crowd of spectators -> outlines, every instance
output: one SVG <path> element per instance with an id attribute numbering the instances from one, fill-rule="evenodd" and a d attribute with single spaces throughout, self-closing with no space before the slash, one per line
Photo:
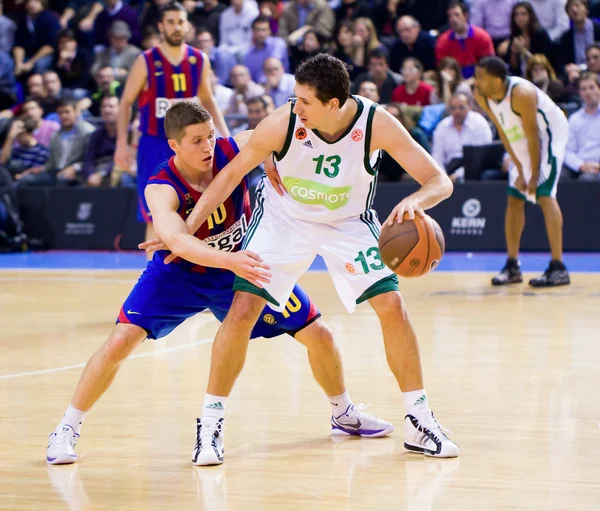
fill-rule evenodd
<path id="1" fill-rule="evenodd" d="M 272 110 L 284 104 L 293 93 L 295 68 L 308 56 L 327 51 L 346 63 L 352 82 L 352 91 L 382 104 L 447 171 L 455 183 L 463 181 L 462 146 L 487 144 L 498 138 L 492 125 L 473 104 L 472 91 L 475 64 L 481 57 L 496 54 L 504 59 L 511 74 L 529 79 L 556 101 L 570 118 L 570 136 L 563 178 L 592 180 L 600 177 L 600 23 L 600 0 L 472 0 L 464 2 L 453 0 L 257 0 L 203 1 L 183 0 L 190 24 L 186 42 L 204 51 L 213 66 L 212 87 L 232 133 L 255 127 Z M 13 186 L 59 185 L 70 186 L 134 186 L 136 169 L 113 169 L 119 99 L 128 72 L 139 53 L 160 43 L 159 12 L 167 0 L 13 0 L 0 2 L 0 187 L 10 181 Z M 382 181 L 409 180 L 407 172 L 386 156 L 380 168 Z M 131 129 L 131 151 L 135 154 L 138 136 L 135 116 Z M 494 172 L 483 172 L 483 178 L 507 179 L 501 167 Z"/>

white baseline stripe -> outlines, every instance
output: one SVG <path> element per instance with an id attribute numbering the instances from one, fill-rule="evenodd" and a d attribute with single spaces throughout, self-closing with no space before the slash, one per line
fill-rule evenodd
<path id="1" fill-rule="evenodd" d="M 136 354 L 129 356 L 128 359 L 133 359 L 144 358 L 160 354 L 173 352 L 196 346 L 212 343 L 213 338 L 209 338 L 198 341 L 177 346 L 170 348 L 159 349 L 151 352 Z M 86 363 L 84 363 L 42 370 L 10 374 L 6 375 L 0 375 L 0 380 L 9 379 L 46 374 L 81 368 L 85 367 Z"/>

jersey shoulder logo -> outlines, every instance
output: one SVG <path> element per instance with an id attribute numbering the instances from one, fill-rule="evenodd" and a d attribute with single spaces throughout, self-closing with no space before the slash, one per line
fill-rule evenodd
<path id="1" fill-rule="evenodd" d="M 189 63 L 193 65 L 197 63 L 197 57 L 193 55 L 189 57 Z"/>
<path id="2" fill-rule="evenodd" d="M 363 134 L 362 130 L 358 129 L 355 129 L 352 133 L 351 137 L 353 141 L 358 142 L 362 140 L 363 138 Z"/>
<path id="3" fill-rule="evenodd" d="M 303 140 L 307 137 L 307 133 L 306 128 L 302 127 L 299 127 L 296 129 L 295 136 L 298 140 Z"/>

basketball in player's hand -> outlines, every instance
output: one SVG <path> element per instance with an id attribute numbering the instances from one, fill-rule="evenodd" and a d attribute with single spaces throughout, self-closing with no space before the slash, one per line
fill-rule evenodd
<path id="1" fill-rule="evenodd" d="M 401 277 L 417 277 L 429 273 L 438 265 L 445 251 L 445 241 L 442 230 L 437 222 L 428 215 L 421 217 L 416 215 L 414 220 L 407 220 L 405 215 L 403 223 L 395 223 L 391 226 L 386 223 L 382 229 L 379 241 L 379 250 L 384 263 L 393 271 Z"/>

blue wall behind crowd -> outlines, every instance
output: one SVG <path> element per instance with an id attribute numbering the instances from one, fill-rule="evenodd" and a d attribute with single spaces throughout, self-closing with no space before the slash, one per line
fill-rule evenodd
<path id="1" fill-rule="evenodd" d="M 47 189 L 22 189 L 19 198 L 27 232 L 32 237 L 44 239 L 51 248 L 61 249 L 126 250 L 135 249 L 144 236 L 144 226 L 136 221 L 136 191 L 131 189 L 87 189 L 47 188 Z M 506 185 L 498 182 L 475 182 L 457 185 L 452 196 L 428 212 L 439 223 L 445 235 L 447 250 L 472 251 L 505 251 L 504 230 L 504 215 L 506 204 Z M 597 206 L 600 195 L 600 183 L 563 182 L 559 187 L 558 198 L 564 215 L 564 246 L 566 251 L 600 251 L 600 210 Z M 522 240 L 522 249 L 526 251 L 549 250 L 541 210 L 533 205 L 528 205 L 526 226 Z M 400 200 L 416 189 L 416 185 L 385 183 L 378 187 L 374 205 L 382 221 Z"/>

